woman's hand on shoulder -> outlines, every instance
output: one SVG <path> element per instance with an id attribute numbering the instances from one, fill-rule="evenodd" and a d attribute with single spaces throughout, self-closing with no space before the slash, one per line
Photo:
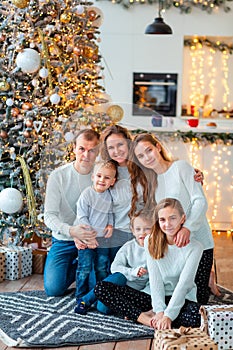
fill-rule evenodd
<path id="1" fill-rule="evenodd" d="M 183 247 L 187 245 L 190 241 L 190 230 L 189 230 L 185 227 L 181 227 L 181 229 L 179 230 L 174 238 L 174 243 L 175 241 L 176 246 L 181 247 Z"/>
<path id="2" fill-rule="evenodd" d="M 202 171 L 198 169 L 195 168 L 194 170 L 195 170 L 194 180 L 197 182 L 200 182 L 203 186 L 204 179 L 204 175 Z"/>

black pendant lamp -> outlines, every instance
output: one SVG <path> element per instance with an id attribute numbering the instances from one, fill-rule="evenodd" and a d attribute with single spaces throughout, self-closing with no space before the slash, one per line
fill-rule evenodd
<path id="1" fill-rule="evenodd" d="M 146 27 L 145 34 L 163 34 L 161 35 L 171 34 L 173 33 L 171 27 L 165 23 L 161 15 L 161 12 L 163 8 L 162 5 L 162 0 L 159 0 L 159 4 L 158 17 L 154 19 L 154 22 L 150 24 Z"/>

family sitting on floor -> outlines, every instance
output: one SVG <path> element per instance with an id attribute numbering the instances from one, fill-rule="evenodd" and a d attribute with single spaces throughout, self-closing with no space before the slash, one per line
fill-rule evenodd
<path id="1" fill-rule="evenodd" d="M 101 312 L 107 314 L 111 313 L 158 329 L 167 329 L 181 326 L 200 327 L 201 318 L 199 312 L 200 305 L 207 304 L 210 292 L 219 293 L 214 281 L 212 273 L 214 240 L 206 217 L 207 203 L 202 187 L 203 174 L 185 161 L 172 159 L 162 143 L 151 133 L 138 134 L 134 138 L 127 129 L 117 125 L 107 127 L 101 135 L 91 129 L 83 129 L 78 132 L 73 144 L 75 160 L 52 171 L 47 182 L 44 219 L 46 224 L 52 231 L 52 245 L 48 254 L 44 274 L 44 285 L 47 296 L 60 296 L 65 294 L 72 283 L 76 280 L 76 313 L 85 315 L 93 305 Z"/>

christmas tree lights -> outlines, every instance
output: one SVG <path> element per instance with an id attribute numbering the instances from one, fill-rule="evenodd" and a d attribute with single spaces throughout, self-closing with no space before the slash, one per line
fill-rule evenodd
<path id="1" fill-rule="evenodd" d="M 0 6 L 0 164 L 0 191 L 14 188 L 22 194 L 23 207 L 11 213 L 4 211 L 3 205 L 0 220 L 0 240 L 14 244 L 21 244 L 24 238 L 30 236 L 34 233 L 43 236 L 49 233 L 43 223 L 43 200 L 47 178 L 51 170 L 72 157 L 69 145 L 78 129 L 84 125 L 99 130 L 112 123 L 111 118 L 104 111 L 101 115 L 92 112 L 91 107 L 109 102 L 108 97 L 102 85 L 103 75 L 103 68 L 98 46 L 98 41 L 100 33 L 99 28 L 103 20 L 102 11 L 87 1 L 67 0 L 2 0 Z M 9 195 L 12 191 L 3 192 L 5 201 L 10 201 Z"/>

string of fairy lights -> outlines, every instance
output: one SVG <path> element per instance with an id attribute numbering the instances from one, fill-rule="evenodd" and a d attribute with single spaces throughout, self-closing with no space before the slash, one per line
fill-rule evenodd
<path id="1" fill-rule="evenodd" d="M 186 49 L 188 46 L 191 60 L 191 66 L 189 72 L 189 86 L 190 90 L 189 97 L 189 102 L 190 106 L 193 106 L 194 116 L 200 116 L 208 117 L 214 109 L 226 113 L 230 112 L 232 109 L 232 102 L 230 98 L 229 75 L 229 69 L 230 55 L 232 54 L 233 44 L 227 44 L 218 40 L 214 41 L 201 37 L 195 37 L 193 38 L 185 39 L 184 44 Z M 216 105 L 217 88 L 219 92 L 220 87 L 223 91 L 222 96 L 221 106 Z M 216 67 L 221 66 L 217 73 Z M 199 113 L 201 109 L 203 113 Z"/>
<path id="2" fill-rule="evenodd" d="M 219 10 L 219 8 L 224 10 L 226 13 L 232 10 L 231 9 L 227 4 L 229 0 L 174 0 L 163 0 L 162 2 L 163 8 L 164 10 L 168 10 L 172 8 L 178 9 L 179 10 L 181 14 L 187 14 L 191 13 L 193 8 L 197 8 L 210 14 Z M 157 1 L 159 0 L 109 0 L 113 4 L 119 4 L 123 6 L 124 8 L 128 9 L 134 5 L 139 5 L 137 4 L 146 5 L 144 4 L 153 5 L 159 2 Z"/>

